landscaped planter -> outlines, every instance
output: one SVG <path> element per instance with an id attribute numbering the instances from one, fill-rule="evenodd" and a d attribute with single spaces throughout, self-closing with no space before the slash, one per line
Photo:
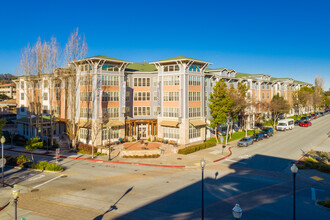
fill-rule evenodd
<path id="1" fill-rule="evenodd" d="M 159 149 L 155 149 L 151 150 L 122 150 L 120 154 L 121 157 L 126 156 L 139 156 L 150 155 L 161 154 L 161 150 Z"/>

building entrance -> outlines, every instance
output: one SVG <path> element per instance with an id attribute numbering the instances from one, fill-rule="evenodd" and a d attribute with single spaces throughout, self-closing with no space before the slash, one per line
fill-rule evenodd
<path id="1" fill-rule="evenodd" d="M 150 137 L 151 136 L 156 136 L 157 134 L 157 119 L 126 119 L 126 132 L 125 136 L 129 137 L 133 137 L 137 139 L 139 137 L 142 139 L 146 139 Z"/>
<path id="2" fill-rule="evenodd" d="M 146 139 L 147 137 L 148 132 L 148 128 L 147 124 L 138 124 L 138 134 L 141 140 L 142 139 Z"/>

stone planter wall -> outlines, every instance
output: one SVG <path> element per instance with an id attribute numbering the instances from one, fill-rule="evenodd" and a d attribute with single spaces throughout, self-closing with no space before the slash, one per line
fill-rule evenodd
<path id="1" fill-rule="evenodd" d="M 161 150 L 159 149 L 155 149 L 151 150 L 122 150 L 120 154 L 121 157 L 126 156 L 139 156 L 150 155 L 159 154 L 159 155 L 161 154 Z"/>

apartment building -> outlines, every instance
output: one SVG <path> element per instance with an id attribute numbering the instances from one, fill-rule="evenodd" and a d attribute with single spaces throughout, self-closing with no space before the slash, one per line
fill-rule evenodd
<path id="1" fill-rule="evenodd" d="M 182 56 L 171 58 L 150 63 L 135 63 L 100 55 L 72 62 L 68 65 L 77 69 L 74 73 L 68 69 L 58 69 L 52 74 L 46 74 L 27 80 L 27 77 L 20 77 L 15 81 L 17 88 L 18 119 L 26 123 L 20 122 L 19 132 L 27 137 L 31 136 L 27 128 L 26 118 L 31 115 L 30 110 L 26 109 L 30 102 L 37 103 L 44 113 L 53 113 L 56 117 L 56 128 L 53 135 L 57 136 L 66 131 L 65 123 L 73 117 L 78 121 L 79 141 L 99 146 L 103 146 L 120 138 L 137 139 L 157 139 L 173 141 L 181 145 L 185 145 L 202 141 L 215 135 L 213 129 L 207 127 L 210 117 L 208 105 L 208 99 L 217 81 L 223 79 L 230 88 L 232 84 L 235 88 L 239 82 L 246 83 L 249 89 L 248 96 L 257 100 L 270 101 L 274 94 L 279 94 L 292 103 L 292 92 L 301 87 L 304 83 L 289 79 L 279 79 L 266 75 L 257 75 L 238 73 L 234 70 L 225 68 L 211 69 L 207 67 L 212 63 Z M 248 114 L 248 120 L 252 127 L 254 114 Z M 68 80 L 68 74 L 75 74 L 74 82 Z M 45 118 L 45 130 L 49 125 L 50 121 Z M 30 95 L 34 91 L 33 101 Z M 256 109 L 250 109 L 252 113 Z M 32 135 L 37 134 L 35 130 Z"/>
<path id="2" fill-rule="evenodd" d="M 12 99 L 16 97 L 16 87 L 15 83 L 9 83 L 1 85 L 0 86 L 0 94 L 2 94 L 6 95 L 10 98 Z"/>

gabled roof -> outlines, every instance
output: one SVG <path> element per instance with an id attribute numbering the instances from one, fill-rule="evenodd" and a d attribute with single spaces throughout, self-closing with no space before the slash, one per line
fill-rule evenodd
<path id="1" fill-rule="evenodd" d="M 102 55 L 99 55 L 91 57 L 87 58 L 84 59 L 104 59 L 118 61 L 129 62 L 124 60 L 123 60 L 115 58 L 114 58 L 107 56 Z"/>
<path id="2" fill-rule="evenodd" d="M 204 61 L 188 57 L 184 56 L 179 56 L 171 58 L 170 58 L 157 61 L 151 63 L 165 62 L 174 61 L 183 60 L 181 61 L 186 60 L 191 60 L 200 62 L 204 63 L 208 63 L 211 64 L 208 62 Z"/>
<path id="3" fill-rule="evenodd" d="M 147 63 L 143 62 L 139 63 L 134 63 L 130 64 L 126 67 L 125 71 L 132 72 L 157 72 L 157 68 L 152 64 Z"/>
<path id="4" fill-rule="evenodd" d="M 208 68 L 204 71 L 207 72 L 215 72 L 219 71 L 228 70 L 225 68 L 217 68 L 211 69 L 213 68 Z"/>

